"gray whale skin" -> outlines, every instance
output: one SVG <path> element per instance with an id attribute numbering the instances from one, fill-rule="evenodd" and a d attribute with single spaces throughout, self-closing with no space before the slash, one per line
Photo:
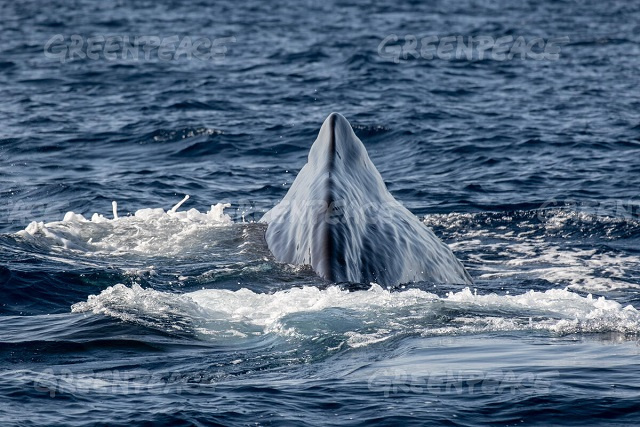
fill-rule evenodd
<path id="1" fill-rule="evenodd" d="M 348 121 L 339 113 L 331 113 L 324 122 L 316 139 L 310 150 L 307 164 L 302 168 L 282 201 L 263 216 L 260 221 L 268 224 L 265 236 L 268 247 L 278 262 L 300 265 L 310 265 L 319 276 L 333 282 L 376 283 L 385 287 L 417 281 L 441 283 L 472 284 L 471 277 L 447 245 L 437 238 L 431 230 L 421 222 L 389 193 L 381 176 L 371 161 L 363 144 L 354 133 Z"/>

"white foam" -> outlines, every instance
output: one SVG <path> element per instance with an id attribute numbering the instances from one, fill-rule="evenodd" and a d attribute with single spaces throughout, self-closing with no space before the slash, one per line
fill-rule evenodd
<path id="1" fill-rule="evenodd" d="M 208 229 L 228 226 L 234 223 L 223 210 L 231 205 L 219 203 L 211 206 L 209 211 L 202 213 L 195 209 L 181 211 L 177 210 L 189 198 L 187 196 L 167 212 L 160 208 L 148 208 L 137 210 L 133 216 L 119 217 L 117 213 L 117 203 L 113 202 L 113 220 L 95 212 L 89 220 L 81 214 L 67 212 L 62 221 L 48 222 L 32 222 L 23 230 L 16 234 L 22 238 L 54 248 L 77 250 L 89 253 L 107 253 L 111 255 L 120 255 L 130 253 L 153 255 L 174 255 L 189 249 L 195 238 Z"/>
<path id="2" fill-rule="evenodd" d="M 599 253 L 594 249 L 585 249 L 561 247 L 553 243 L 538 241 L 515 241 L 508 243 L 491 243 L 483 245 L 476 250 L 477 255 L 474 260 L 480 264 L 481 273 L 477 278 L 490 280 L 502 278 L 537 278 L 585 292 L 604 292 L 622 289 L 640 288 L 634 281 L 639 279 L 631 272 L 640 265 L 640 259 L 636 256 L 619 254 Z M 488 258 L 485 254 L 498 254 L 501 258 L 498 262 Z"/>
<path id="3" fill-rule="evenodd" d="M 144 289 L 135 284 L 130 288 L 120 284 L 104 289 L 99 295 L 90 295 L 87 301 L 74 304 L 71 312 L 92 312 L 96 314 L 101 314 L 127 321 L 138 323 L 150 327 L 160 326 L 164 329 L 176 331 L 184 331 L 189 323 L 188 319 L 197 318 L 201 312 L 201 308 L 187 296 L 158 291 L 151 289 Z"/>
<path id="4" fill-rule="evenodd" d="M 203 336 L 242 336 L 271 333 L 285 336 L 312 337 L 320 331 L 324 335 L 341 335 L 348 346 L 357 347 L 383 341 L 395 335 L 405 333 L 419 333 L 425 335 L 443 335 L 512 330 L 544 330 L 556 334 L 602 332 L 615 332 L 635 335 L 640 332 L 640 313 L 631 306 L 624 307 L 618 303 L 604 298 L 583 297 L 567 289 L 554 289 L 543 292 L 531 291 L 518 295 L 477 295 L 468 288 L 439 297 L 435 294 L 412 288 L 402 292 L 390 292 L 375 284 L 367 291 L 348 292 L 333 286 L 322 290 L 314 287 L 294 288 L 269 294 L 256 293 L 245 288 L 237 291 L 210 289 L 179 295 L 133 286 L 116 285 L 87 300 L 72 306 L 72 312 L 91 312 L 156 327 L 166 328 L 166 322 L 172 319 L 181 319 L 179 325 L 189 324 Z"/>
<path id="5" fill-rule="evenodd" d="M 477 214 L 459 213 L 426 216 L 423 222 L 427 225 L 447 229 L 454 241 L 450 246 L 454 251 L 467 253 L 476 270 L 476 278 L 481 280 L 512 279 L 543 279 L 560 286 L 587 292 L 604 292 L 640 288 L 637 283 L 640 278 L 637 273 L 640 267 L 640 257 L 609 250 L 585 248 L 583 242 L 575 241 L 576 247 L 571 247 L 572 240 L 558 240 L 557 235 L 576 232 L 576 227 L 602 228 L 603 238 L 608 238 L 609 227 L 619 226 L 623 221 L 634 222 L 627 219 L 603 217 L 585 213 L 555 209 L 553 210 L 521 212 L 512 215 L 492 213 Z"/>
<path id="6" fill-rule="evenodd" d="M 467 266 L 473 268 L 475 278 L 488 281 L 541 279 L 551 282 L 553 286 L 587 292 L 602 293 L 640 288 L 640 256 L 600 246 L 597 250 L 573 238 L 561 238 L 565 226 L 570 233 L 576 232 L 577 224 L 587 229 L 595 228 L 608 235 L 623 224 L 635 224 L 631 220 L 602 217 L 563 210 L 549 210 L 544 212 L 530 211 L 511 214 L 481 213 L 456 213 L 426 216 L 424 223 L 444 230 L 452 241 L 449 245 L 456 253 L 466 258 Z M 90 218 L 69 211 L 62 220 L 46 223 L 34 221 L 16 235 L 46 249 L 47 256 L 61 262 L 76 263 L 80 257 L 69 257 L 61 250 L 80 251 L 84 262 L 91 263 L 98 254 L 101 260 L 120 256 L 122 261 L 132 261 L 125 256 L 131 254 L 144 258 L 158 256 L 163 257 L 184 256 L 215 260 L 218 267 L 225 262 L 225 256 L 231 254 L 252 258 L 256 248 L 262 245 L 262 239 L 251 239 L 244 235 L 222 236 L 233 222 L 223 211 L 229 204 L 218 203 L 203 213 L 195 209 L 178 210 L 190 199 L 186 197 L 169 209 L 153 208 L 140 209 L 130 216 L 119 216 L 117 202 L 112 204 L 113 220 L 95 212 Z M 269 265 L 267 247 L 261 247 L 259 257 Z M 124 264 L 121 269 L 140 269 L 141 265 Z M 216 268 L 217 275 L 225 272 Z M 148 263 L 160 265 L 154 260 Z M 235 268 L 228 271 L 234 274 Z"/>

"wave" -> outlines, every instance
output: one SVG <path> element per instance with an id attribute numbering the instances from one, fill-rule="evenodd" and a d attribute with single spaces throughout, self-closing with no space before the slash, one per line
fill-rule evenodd
<path id="1" fill-rule="evenodd" d="M 207 289 L 181 294 L 163 292 L 134 285 L 130 287 L 119 284 L 72 306 L 72 312 L 100 314 L 167 332 L 191 332 L 203 340 L 236 339 L 272 334 L 288 338 L 314 341 L 322 337 L 332 337 L 331 347 L 361 347 L 406 334 L 424 336 L 468 334 L 502 331 L 540 331 L 556 334 L 615 332 L 634 335 L 640 333 L 640 312 L 630 305 L 625 306 L 604 297 L 583 296 L 566 289 L 553 289 L 542 292 L 532 290 L 518 295 L 479 294 L 467 288 L 441 296 L 419 289 L 392 292 L 374 284 L 367 290 L 350 292 L 333 285 L 323 290 L 316 287 L 293 288 L 269 294 L 244 289 L 236 290 Z"/>

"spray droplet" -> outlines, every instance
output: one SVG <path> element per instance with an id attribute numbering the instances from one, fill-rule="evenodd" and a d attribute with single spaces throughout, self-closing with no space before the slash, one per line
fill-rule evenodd
<path id="1" fill-rule="evenodd" d="M 189 199 L 189 195 L 185 195 L 185 196 L 181 201 L 171 208 L 170 212 L 173 213 L 175 213 L 180 206 Z"/>

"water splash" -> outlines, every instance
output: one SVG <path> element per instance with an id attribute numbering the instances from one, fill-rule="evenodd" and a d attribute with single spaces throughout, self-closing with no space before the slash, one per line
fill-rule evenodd
<path id="1" fill-rule="evenodd" d="M 360 347 L 403 334 L 438 335 L 456 335 L 462 333 L 482 333 L 496 331 L 542 331 L 562 335 L 573 333 L 615 332 L 626 334 L 638 334 L 640 330 L 640 313 L 630 305 L 625 306 L 603 297 L 582 296 L 566 289 L 552 289 L 544 292 L 532 291 L 517 295 L 499 295 L 495 293 L 480 295 L 468 288 L 442 296 L 419 289 L 391 292 L 375 284 L 365 291 L 350 292 L 335 286 L 324 289 L 313 287 L 294 288 L 269 294 L 255 292 L 245 289 L 235 290 L 205 289 L 180 295 L 132 286 L 116 285 L 85 301 L 74 304 L 71 311 L 103 314 L 149 327 L 170 331 L 187 324 L 202 337 L 209 339 L 221 336 L 241 336 L 272 334 L 313 341 L 319 337 L 340 337 L 347 346 Z M 175 324 L 170 319 L 179 319 Z"/>

